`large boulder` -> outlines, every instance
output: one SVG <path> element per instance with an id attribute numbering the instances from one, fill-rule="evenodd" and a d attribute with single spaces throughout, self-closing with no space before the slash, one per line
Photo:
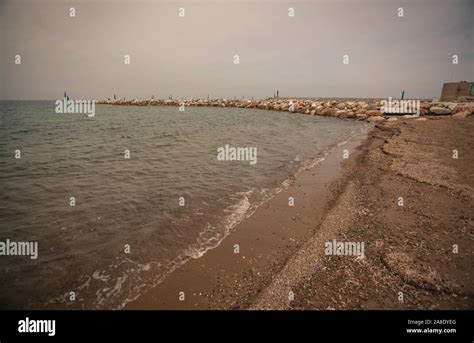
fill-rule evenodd
<path id="1" fill-rule="evenodd" d="M 385 118 L 381 116 L 371 116 L 366 119 L 370 122 L 380 122 L 385 121 Z"/>
<path id="2" fill-rule="evenodd" d="M 381 111 L 377 109 L 372 109 L 374 110 L 368 110 L 366 111 L 366 115 L 371 116 L 369 117 L 376 116 L 381 116 Z"/>
<path id="3" fill-rule="evenodd" d="M 470 114 L 474 114 L 474 103 L 460 103 L 453 109 L 452 113 L 455 114 L 459 112 L 467 112 Z"/>
<path id="4" fill-rule="evenodd" d="M 452 115 L 453 118 L 459 119 L 463 119 L 468 117 L 470 113 L 466 111 L 460 111 L 462 112 L 457 112 L 457 113 Z"/>
<path id="5" fill-rule="evenodd" d="M 340 118 L 351 118 L 355 117 L 354 114 L 354 112 L 349 110 L 339 110 L 336 112 L 336 116 Z"/>
<path id="6" fill-rule="evenodd" d="M 325 108 L 321 111 L 321 115 L 328 116 L 336 116 L 337 112 L 335 109 L 331 108 Z"/>
<path id="7" fill-rule="evenodd" d="M 322 115 L 323 113 L 323 109 L 324 111 L 325 107 L 321 105 L 320 105 L 316 107 L 316 112 L 318 115 Z"/>
<path id="8" fill-rule="evenodd" d="M 431 113 L 439 115 L 446 115 L 451 114 L 452 110 L 452 109 L 445 107 L 431 107 L 430 110 Z"/>

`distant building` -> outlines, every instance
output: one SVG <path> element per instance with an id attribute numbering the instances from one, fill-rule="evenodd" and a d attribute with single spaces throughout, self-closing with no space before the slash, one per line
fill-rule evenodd
<path id="1" fill-rule="evenodd" d="M 474 100 L 474 82 L 461 81 L 461 82 L 444 83 L 440 99 L 440 101 L 470 100 Z"/>

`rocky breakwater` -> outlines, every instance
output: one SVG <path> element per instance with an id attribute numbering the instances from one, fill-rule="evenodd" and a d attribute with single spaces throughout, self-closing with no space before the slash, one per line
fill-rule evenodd
<path id="1" fill-rule="evenodd" d="M 192 106 L 230 107 L 292 112 L 302 114 L 334 117 L 341 118 L 350 118 L 360 120 L 365 120 L 371 122 L 379 122 L 387 120 L 397 120 L 397 115 L 416 118 L 419 115 L 412 113 L 384 113 L 383 104 L 384 100 L 333 100 L 274 98 L 259 100 L 192 99 L 142 100 L 127 100 L 123 99 L 113 100 L 105 100 L 97 101 L 98 104 L 138 106 L 179 106 L 183 107 Z M 474 103 L 470 102 L 448 103 L 429 101 L 420 101 L 419 116 L 434 115 L 451 115 L 456 118 L 465 118 L 470 115 L 474 114 Z"/>
<path id="2" fill-rule="evenodd" d="M 437 115 L 452 115 L 453 118 L 461 119 L 466 118 L 470 115 L 474 114 L 474 102 L 461 102 L 457 103 L 453 102 L 433 102 L 429 109 L 430 114 Z"/>

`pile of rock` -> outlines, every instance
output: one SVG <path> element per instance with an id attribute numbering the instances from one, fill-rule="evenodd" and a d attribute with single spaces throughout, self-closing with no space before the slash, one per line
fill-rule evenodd
<path id="1" fill-rule="evenodd" d="M 452 102 L 443 102 L 445 103 L 438 102 L 434 102 L 436 103 L 432 103 L 429 109 L 431 113 L 438 115 L 446 115 L 451 114 L 453 110 L 457 107 L 457 104 Z"/>
<path id="2" fill-rule="evenodd" d="M 430 113 L 437 115 L 451 115 L 455 118 L 465 118 L 474 113 L 474 102 L 462 102 L 458 103 L 448 102 L 440 103 L 442 102 L 434 102 L 430 108 Z"/>
<path id="3" fill-rule="evenodd" d="M 341 118 L 349 118 L 374 122 L 383 121 L 393 116 L 382 112 L 382 100 L 375 100 L 371 101 L 367 100 L 323 100 L 270 98 L 272 99 L 258 100 L 194 99 L 180 100 L 175 99 L 159 100 L 127 100 L 123 99 L 117 100 L 108 100 L 98 101 L 99 104 L 145 106 L 200 106 L 223 107 L 245 108 L 293 112 L 311 115 L 325 116 Z M 453 103 L 425 101 L 420 101 L 420 115 L 452 115 L 457 118 L 464 118 L 474 113 L 474 103 Z M 405 117 L 415 117 L 412 114 Z"/>

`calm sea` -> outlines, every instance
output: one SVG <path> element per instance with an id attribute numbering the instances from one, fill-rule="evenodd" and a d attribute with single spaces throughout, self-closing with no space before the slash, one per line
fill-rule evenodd
<path id="1" fill-rule="evenodd" d="M 90 118 L 83 114 L 56 114 L 54 102 L 0 102 L 0 240 L 38 242 L 39 252 L 37 260 L 22 256 L 0 256 L 0 308 L 121 308 L 128 302 L 166 278 L 176 267 L 218 245 L 233 227 L 281 189 L 284 181 L 336 145 L 363 130 L 367 123 L 278 112 L 245 109 L 190 107 L 180 112 L 178 107 L 139 107 L 96 105 L 96 117 Z M 257 148 L 257 164 L 246 161 L 218 161 L 217 148 L 227 146 Z M 76 301 L 70 301 L 71 292 L 75 292 Z"/>

